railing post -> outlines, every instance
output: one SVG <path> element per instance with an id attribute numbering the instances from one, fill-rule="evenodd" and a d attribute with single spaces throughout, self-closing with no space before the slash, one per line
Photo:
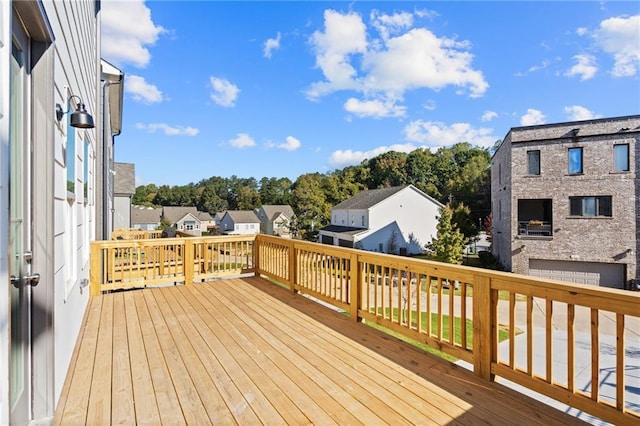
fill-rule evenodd
<path id="1" fill-rule="evenodd" d="M 182 239 L 184 243 L 183 262 L 183 271 L 185 278 L 185 285 L 189 285 L 193 284 L 194 274 L 194 243 L 187 238 Z"/>
<path id="2" fill-rule="evenodd" d="M 90 287 L 90 296 L 98 296 L 101 292 L 101 288 L 100 290 L 102 268 L 100 267 L 102 263 L 101 252 L 101 245 L 96 242 L 91 242 L 90 247 L 90 269 L 89 273 Z"/>
<path id="3" fill-rule="evenodd" d="M 254 272 L 255 276 L 259 277 L 261 275 L 260 252 L 260 241 L 261 239 L 259 235 L 256 235 L 253 242 L 253 264 Z"/>
<path id="4" fill-rule="evenodd" d="M 491 373 L 491 367 L 494 354 L 494 346 L 496 331 L 496 317 L 492 298 L 491 281 L 490 277 L 475 275 L 473 283 L 473 356 L 474 374 L 485 380 L 490 381 L 494 381 L 494 374 Z"/>
<path id="5" fill-rule="evenodd" d="M 350 315 L 352 320 L 358 322 L 360 321 L 358 313 L 361 304 L 361 300 L 362 270 L 356 252 L 350 255 L 349 290 L 349 297 Z"/>
<path id="6" fill-rule="evenodd" d="M 295 286 L 297 282 L 296 279 L 296 274 L 297 264 L 296 260 L 297 256 L 296 257 L 296 252 L 293 240 L 291 240 L 288 245 L 288 279 L 291 292 L 296 293 Z"/>

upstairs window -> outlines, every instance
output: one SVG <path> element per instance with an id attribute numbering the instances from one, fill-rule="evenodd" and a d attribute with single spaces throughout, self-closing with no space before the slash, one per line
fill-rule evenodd
<path id="1" fill-rule="evenodd" d="M 629 144 L 617 144 L 613 146 L 614 152 L 614 171 L 630 171 L 629 150 Z"/>
<path id="2" fill-rule="evenodd" d="M 582 146 L 577 148 L 568 148 L 568 174 L 583 174 L 583 150 Z"/>
<path id="3" fill-rule="evenodd" d="M 527 155 L 528 175 L 540 175 L 540 150 L 527 151 Z"/>
<path id="4" fill-rule="evenodd" d="M 570 216 L 596 217 L 598 216 L 603 217 L 612 217 L 612 196 L 586 196 L 584 197 L 570 197 Z"/>

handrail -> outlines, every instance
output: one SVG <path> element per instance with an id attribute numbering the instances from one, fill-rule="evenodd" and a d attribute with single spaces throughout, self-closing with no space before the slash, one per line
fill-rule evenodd
<path id="1" fill-rule="evenodd" d="M 566 283 L 501 272 L 332 246 L 259 234 L 250 235 L 140 240 L 98 241 L 91 245 L 91 294 L 118 289 L 170 283 L 191 284 L 198 281 L 244 273 L 266 276 L 287 286 L 293 292 L 301 292 L 344 310 L 356 321 L 370 321 L 470 363 L 475 374 L 491 382 L 497 375 L 616 424 L 627 424 L 640 420 L 640 395 L 633 392 L 637 384 L 627 383 L 632 376 L 627 370 L 640 369 L 640 363 L 626 355 L 640 351 L 640 293 Z M 587 384 L 578 381 L 579 371 L 589 371 Z M 499 344 L 499 332 L 506 340 Z"/>
<path id="2" fill-rule="evenodd" d="M 253 273 L 253 249 L 254 235 L 246 236 L 173 238 L 97 241 L 91 242 L 91 261 L 90 276 L 91 296 L 107 291 L 146 287 L 151 285 L 190 284 L 197 281 L 244 273 Z"/>
<path id="3" fill-rule="evenodd" d="M 161 230 L 143 230 L 139 228 L 119 228 L 113 230 L 111 234 L 111 240 L 119 240 L 126 239 L 124 240 L 139 239 L 150 239 L 159 238 L 163 235 Z"/>

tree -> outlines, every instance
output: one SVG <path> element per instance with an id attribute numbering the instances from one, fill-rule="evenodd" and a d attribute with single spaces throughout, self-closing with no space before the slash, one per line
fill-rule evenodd
<path id="1" fill-rule="evenodd" d="M 452 221 L 453 210 L 447 205 L 440 209 L 440 215 L 437 226 L 437 236 L 426 248 L 431 251 L 433 259 L 439 261 L 447 263 L 458 264 L 462 262 L 463 256 L 464 242 L 465 238 L 457 227 Z"/>
<path id="2" fill-rule="evenodd" d="M 461 232 L 465 239 L 465 243 L 467 242 L 476 236 L 478 232 L 478 226 L 476 222 L 472 220 L 470 208 L 462 203 L 458 203 L 452 212 L 452 222 Z"/>
<path id="3" fill-rule="evenodd" d="M 323 175 L 316 173 L 309 173 L 300 176 L 296 181 L 293 187 L 292 194 L 292 202 L 297 215 L 297 223 L 294 225 L 300 237 L 313 242 L 317 239 L 318 229 L 325 225 L 329 221 L 331 205 L 327 202 L 325 194 L 322 188 Z"/>
<path id="4" fill-rule="evenodd" d="M 375 157 L 369 161 L 370 175 L 370 181 L 368 187 L 372 189 L 380 188 L 403 185 L 407 182 L 405 169 L 406 169 L 407 154 L 394 151 L 389 151 Z"/>

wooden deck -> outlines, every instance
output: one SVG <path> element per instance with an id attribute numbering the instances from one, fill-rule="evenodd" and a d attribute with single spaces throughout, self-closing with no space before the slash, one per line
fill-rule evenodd
<path id="1" fill-rule="evenodd" d="M 200 284 L 118 292 L 92 297 L 56 413 L 55 424 L 170 424 L 358 424 L 492 424 L 580 424 L 577 419 L 495 383 L 484 382 L 466 370 L 428 354 L 260 278 L 253 277 L 217 281 Z"/>

